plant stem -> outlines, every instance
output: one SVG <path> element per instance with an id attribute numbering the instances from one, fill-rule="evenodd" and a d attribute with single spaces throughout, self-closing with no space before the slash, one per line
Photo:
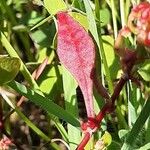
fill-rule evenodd
<path id="1" fill-rule="evenodd" d="M 127 137 L 126 141 L 123 145 L 121 150 L 131 150 L 134 143 L 138 135 L 142 129 L 146 121 L 150 115 L 150 97 L 146 102 L 139 116 L 134 125 L 132 129 Z"/>
<path id="2" fill-rule="evenodd" d="M 103 42 L 101 34 L 101 31 L 99 31 L 99 41 L 100 53 L 103 63 L 105 71 L 107 82 L 108 80 L 107 84 L 108 82 L 108 88 L 110 93 L 112 94 L 113 92 L 113 83 L 112 82 L 110 73 L 106 57 L 104 49 Z M 99 22 L 98 27 L 99 25 L 99 29 L 101 29 L 101 24 L 100 21 L 101 23 L 100 19 L 101 21 L 100 16 L 100 10 L 99 12 L 100 8 L 100 4 L 99 0 L 95 0 L 95 4 L 96 8 L 95 9 L 96 17 L 98 18 Z M 101 65 L 100 63 L 99 65 Z"/>
<path id="3" fill-rule="evenodd" d="M 112 102 L 109 102 L 105 104 L 99 113 L 96 117 L 95 119 L 96 121 L 95 126 L 91 129 L 95 129 L 94 130 L 93 132 L 90 133 L 96 132 L 99 127 L 99 125 L 104 118 L 107 113 L 112 113 L 110 112 L 114 111 L 115 100 L 118 98 L 121 91 L 123 87 L 128 80 L 128 78 L 125 78 L 124 75 L 123 75 L 116 86 L 114 92 L 111 97 Z M 92 135 L 88 132 L 86 132 L 84 137 L 79 145 L 76 150 L 83 150 L 85 146 L 89 140 L 91 136 Z"/>
<path id="4" fill-rule="evenodd" d="M 117 37 L 117 33 L 118 35 L 117 31 L 118 33 L 117 25 L 116 12 L 114 0 L 111 0 L 111 4 L 112 16 L 113 22 L 114 34 L 115 40 Z"/>
<path id="5" fill-rule="evenodd" d="M 114 104 L 116 99 L 118 98 L 121 91 L 123 87 L 128 80 L 128 78 L 127 78 L 123 76 L 122 76 L 119 82 L 116 86 L 113 94 L 111 97 L 112 103 L 113 106 Z"/>
<path id="6" fill-rule="evenodd" d="M 0 139 L 2 135 L 1 135 L 3 128 L 3 113 L 2 102 L 2 98 L 0 96 Z"/>
<path id="7" fill-rule="evenodd" d="M 106 75 L 106 78 L 108 82 L 108 86 L 110 94 L 114 93 L 113 92 L 113 83 L 112 82 L 110 73 L 108 65 L 106 58 L 105 51 L 104 53 L 103 40 L 102 42 L 101 32 L 99 38 L 100 42 L 100 46 L 101 54 L 103 62 Z"/>
<path id="8" fill-rule="evenodd" d="M 120 7 L 121 21 L 122 27 L 124 27 L 126 23 L 125 16 L 125 0 L 120 0 Z"/>
<path id="9" fill-rule="evenodd" d="M 80 144 L 77 148 L 76 150 L 84 150 L 85 145 L 87 144 L 91 137 L 90 133 L 87 132 L 84 136 L 84 137 Z"/>
<path id="10" fill-rule="evenodd" d="M 129 14 L 129 13 L 131 2 L 130 0 L 126 0 L 125 7 L 125 18 L 126 22 Z"/>

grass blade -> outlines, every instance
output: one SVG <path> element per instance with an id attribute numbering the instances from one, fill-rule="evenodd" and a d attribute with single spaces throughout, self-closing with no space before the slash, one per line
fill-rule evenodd
<path id="1" fill-rule="evenodd" d="M 36 92 L 32 90 L 28 89 L 23 85 L 17 82 L 13 81 L 8 84 L 8 85 L 22 95 L 26 97 L 36 104 L 37 105 L 39 106 L 44 110 L 51 114 L 53 114 L 58 117 L 66 121 L 74 126 L 79 127 L 80 125 L 79 121 L 71 114 L 69 113 L 59 106 L 52 101 L 40 95 Z"/>
<path id="2" fill-rule="evenodd" d="M 146 121 L 150 115 L 150 108 L 149 110 L 150 106 L 150 97 L 146 102 L 139 116 L 134 125 L 132 129 L 128 135 L 126 140 L 121 149 L 122 150 L 132 150 L 133 148 L 134 142 L 135 142 L 137 137 L 144 125 Z"/>
<path id="3" fill-rule="evenodd" d="M 63 85 L 64 91 L 65 103 L 66 111 L 72 114 L 74 117 L 79 118 L 78 113 L 78 109 L 76 93 L 77 84 L 70 73 L 69 73 L 67 69 L 63 67 Z M 71 150 L 75 149 L 77 145 L 73 144 L 75 143 L 79 143 L 81 138 L 81 135 L 79 130 L 73 126 L 69 124 L 67 125 L 68 129 L 68 136 L 70 144 L 70 146 Z"/>

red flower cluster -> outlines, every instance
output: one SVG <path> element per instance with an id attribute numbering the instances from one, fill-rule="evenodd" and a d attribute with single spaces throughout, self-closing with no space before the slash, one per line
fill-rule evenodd
<path id="1" fill-rule="evenodd" d="M 138 5 L 134 6 L 129 16 L 128 22 L 128 26 L 133 33 L 137 35 L 137 42 L 146 46 L 150 46 L 150 3 L 147 2 L 143 2 Z"/>

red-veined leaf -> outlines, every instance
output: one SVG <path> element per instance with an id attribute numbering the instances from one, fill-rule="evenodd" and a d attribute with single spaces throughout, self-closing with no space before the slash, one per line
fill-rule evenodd
<path id="1" fill-rule="evenodd" d="M 87 113 L 88 117 L 90 117 L 94 118 L 95 114 L 94 115 L 93 102 L 93 75 L 95 64 L 95 48 L 92 39 L 81 25 L 75 20 L 66 12 L 60 12 L 57 14 L 58 24 L 58 32 L 57 51 L 58 55 L 61 62 L 72 74 L 77 81 L 80 87 L 84 97 Z"/>

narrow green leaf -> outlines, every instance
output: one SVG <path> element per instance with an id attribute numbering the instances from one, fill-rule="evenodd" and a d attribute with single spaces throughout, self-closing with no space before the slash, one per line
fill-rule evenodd
<path id="1" fill-rule="evenodd" d="M 30 29 L 31 31 L 37 28 L 45 23 L 53 18 L 53 15 L 51 15 L 41 21 L 35 25 Z"/>
<path id="2" fill-rule="evenodd" d="M 138 118 L 132 128 L 130 132 L 129 132 L 124 144 L 123 145 L 121 149 L 122 150 L 132 150 L 133 148 L 133 146 L 135 142 L 137 137 L 144 125 L 146 121 L 150 115 L 150 97 L 146 102 Z"/>
<path id="3" fill-rule="evenodd" d="M 96 42 L 100 50 L 100 45 L 99 38 L 98 34 L 95 20 L 92 9 L 90 5 L 90 4 L 89 0 L 83 0 L 84 2 L 85 7 L 87 15 L 89 25 L 89 29 L 91 33 L 94 38 L 94 39 Z"/>
<path id="4" fill-rule="evenodd" d="M 135 122 L 137 118 L 136 108 L 136 104 L 134 103 L 136 100 L 136 92 L 134 86 L 132 86 L 131 82 L 128 82 L 127 86 L 128 100 L 128 123 L 129 127 L 133 127 L 132 126 Z"/>
<path id="5" fill-rule="evenodd" d="M 72 76 L 68 71 L 67 69 L 63 67 L 63 85 L 64 91 L 65 103 L 66 111 L 72 114 L 74 117 L 79 118 L 78 113 L 79 112 L 78 109 L 76 93 L 77 84 L 73 77 Z M 78 144 L 80 142 L 81 138 L 81 134 L 79 130 L 75 127 L 69 124 L 68 125 L 68 136 L 70 144 L 70 146 L 71 150 L 76 149 L 77 145 L 75 145 Z M 75 144 L 73 143 L 77 143 Z"/>
<path id="6" fill-rule="evenodd" d="M 103 35 L 102 37 L 103 43 L 103 47 L 106 58 L 107 64 L 109 68 L 110 76 L 111 74 L 111 79 L 116 79 L 117 77 L 118 72 L 121 66 L 118 65 L 119 60 L 118 57 L 115 56 L 114 47 L 114 39 L 110 36 Z M 104 68 L 104 72 L 107 73 L 105 70 L 105 66 Z"/>
<path id="7" fill-rule="evenodd" d="M 118 32 L 117 21 L 117 13 L 115 5 L 115 1 L 114 0 L 110 0 L 111 7 L 112 15 L 113 26 L 114 32 L 114 37 L 116 40 Z"/>
<path id="8" fill-rule="evenodd" d="M 106 58 L 103 47 L 103 43 L 102 41 L 101 34 L 99 37 L 96 24 L 92 9 L 90 5 L 90 1 L 88 0 L 84 0 L 84 3 L 86 11 L 89 24 L 89 29 L 91 33 L 94 38 L 94 40 L 95 40 L 99 50 L 99 54 L 98 55 L 102 54 L 101 55 L 101 57 L 104 63 L 104 68 L 106 72 L 106 76 L 108 83 L 108 85 L 110 93 L 114 92 L 113 91 L 113 85 L 111 79 L 109 70 Z M 98 65 L 99 65 L 100 68 L 100 63 L 97 61 L 98 64 L 97 65 L 97 69 L 98 69 Z M 99 72 L 101 72 L 100 70 Z"/>
<path id="9" fill-rule="evenodd" d="M 45 140 L 48 141 L 50 141 L 50 138 L 46 135 L 38 128 L 24 115 L 16 106 L 15 110 L 17 113 L 24 121 L 34 132 L 35 130 L 35 134 L 36 133 Z"/>
<path id="10" fill-rule="evenodd" d="M 0 85 L 4 84 L 11 81 L 12 80 L 13 80 L 18 73 L 20 69 L 21 63 L 19 59 L 14 57 L 15 58 L 12 58 L 4 56 L 0 56 Z"/>
<path id="11" fill-rule="evenodd" d="M 146 60 L 141 66 L 141 68 L 140 66 L 138 72 L 142 78 L 146 81 L 150 81 L 150 60 Z"/>
<path id="12" fill-rule="evenodd" d="M 136 150 L 148 150 L 150 147 L 150 143 L 148 143 L 138 149 Z"/>
<path id="13" fill-rule="evenodd" d="M 67 7 L 64 1 L 62 0 L 54 0 L 56 1 L 52 0 L 44 0 L 44 5 L 46 9 L 47 9 L 49 13 L 54 15 L 58 12 L 60 11 L 67 10 Z"/>
<path id="14" fill-rule="evenodd" d="M 36 126 L 21 112 L 19 108 L 17 108 L 7 96 L 7 95 L 4 94 L 6 93 L 1 93 L 1 95 L 6 102 L 7 102 L 10 107 L 14 109 L 14 111 L 18 114 L 19 118 L 20 116 L 21 118 L 31 129 L 43 139 L 48 142 L 52 141 L 51 140 L 49 137 Z M 59 148 L 58 147 L 55 143 L 52 143 L 52 146 Z"/>
<path id="15" fill-rule="evenodd" d="M 53 115 L 50 115 L 50 116 L 54 122 L 54 124 L 57 128 L 58 130 L 61 134 L 63 138 L 66 142 L 69 142 L 69 140 L 67 132 L 63 126 L 63 125 L 59 120 L 59 118 Z"/>
<path id="16" fill-rule="evenodd" d="M 22 95 L 26 97 L 34 103 L 39 106 L 44 110 L 51 114 L 52 114 L 66 121 L 74 126 L 78 127 L 80 126 L 80 122 L 71 114 L 69 113 L 59 106 L 52 101 L 47 98 L 44 97 L 40 95 L 36 92 L 32 90 L 28 89 L 23 85 L 17 82 L 13 81 L 9 83 L 8 84 L 8 85 Z"/>

